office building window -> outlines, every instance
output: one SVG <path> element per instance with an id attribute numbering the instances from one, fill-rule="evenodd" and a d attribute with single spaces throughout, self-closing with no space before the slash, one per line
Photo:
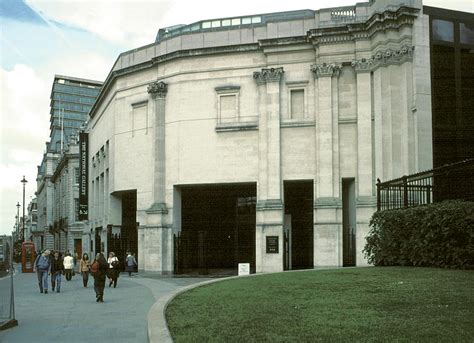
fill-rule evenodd
<path id="1" fill-rule="evenodd" d="M 433 39 L 435 40 L 449 42 L 453 42 L 454 40 L 454 26 L 452 22 L 444 20 L 438 19 L 434 19 L 432 22 L 432 29 Z"/>

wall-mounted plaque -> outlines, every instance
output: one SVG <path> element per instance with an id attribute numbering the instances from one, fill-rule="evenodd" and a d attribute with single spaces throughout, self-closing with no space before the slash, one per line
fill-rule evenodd
<path id="1" fill-rule="evenodd" d="M 274 253 L 278 254 L 279 252 L 279 236 L 266 236 L 266 253 L 269 254 Z"/>
<path id="2" fill-rule="evenodd" d="M 238 275 L 249 275 L 250 273 L 250 264 L 248 263 L 239 263 L 238 266 Z"/>

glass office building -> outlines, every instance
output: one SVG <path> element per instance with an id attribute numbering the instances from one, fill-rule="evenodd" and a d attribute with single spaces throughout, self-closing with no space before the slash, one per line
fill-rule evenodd
<path id="1" fill-rule="evenodd" d="M 67 143 L 69 138 L 73 132 L 77 132 L 82 125 L 87 120 L 89 112 L 96 99 L 103 82 L 65 76 L 55 75 L 51 93 L 50 130 L 50 138 L 49 151 L 60 153 L 67 149 Z"/>

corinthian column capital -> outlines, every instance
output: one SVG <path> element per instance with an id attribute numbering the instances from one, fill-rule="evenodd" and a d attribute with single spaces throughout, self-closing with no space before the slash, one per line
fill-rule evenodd
<path id="1" fill-rule="evenodd" d="M 168 86 L 165 82 L 161 81 L 156 81 L 151 83 L 150 83 L 147 88 L 147 92 L 151 95 L 153 99 L 158 98 L 165 98 L 167 93 L 167 86 Z"/>
<path id="2" fill-rule="evenodd" d="M 311 70 L 314 74 L 315 77 L 327 77 L 338 76 L 340 71 L 341 67 L 340 65 L 323 63 L 324 64 L 315 64 L 311 65 Z"/>
<path id="3" fill-rule="evenodd" d="M 280 68 L 264 68 L 259 72 L 254 72 L 253 76 L 257 83 L 279 82 L 281 79 L 284 72 L 283 67 L 278 67 Z"/>

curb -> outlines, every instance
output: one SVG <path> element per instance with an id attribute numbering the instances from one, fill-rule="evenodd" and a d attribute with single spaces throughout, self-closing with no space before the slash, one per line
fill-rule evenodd
<path id="1" fill-rule="evenodd" d="M 263 275 L 261 274 L 251 274 L 253 275 L 235 276 L 215 279 L 213 280 L 208 280 L 178 289 L 160 299 L 152 305 L 148 313 L 147 319 L 148 327 L 148 339 L 150 343 L 172 343 L 173 341 L 166 320 L 166 309 L 171 301 L 180 294 L 195 288 L 222 281 L 243 277 L 258 275 Z"/>

